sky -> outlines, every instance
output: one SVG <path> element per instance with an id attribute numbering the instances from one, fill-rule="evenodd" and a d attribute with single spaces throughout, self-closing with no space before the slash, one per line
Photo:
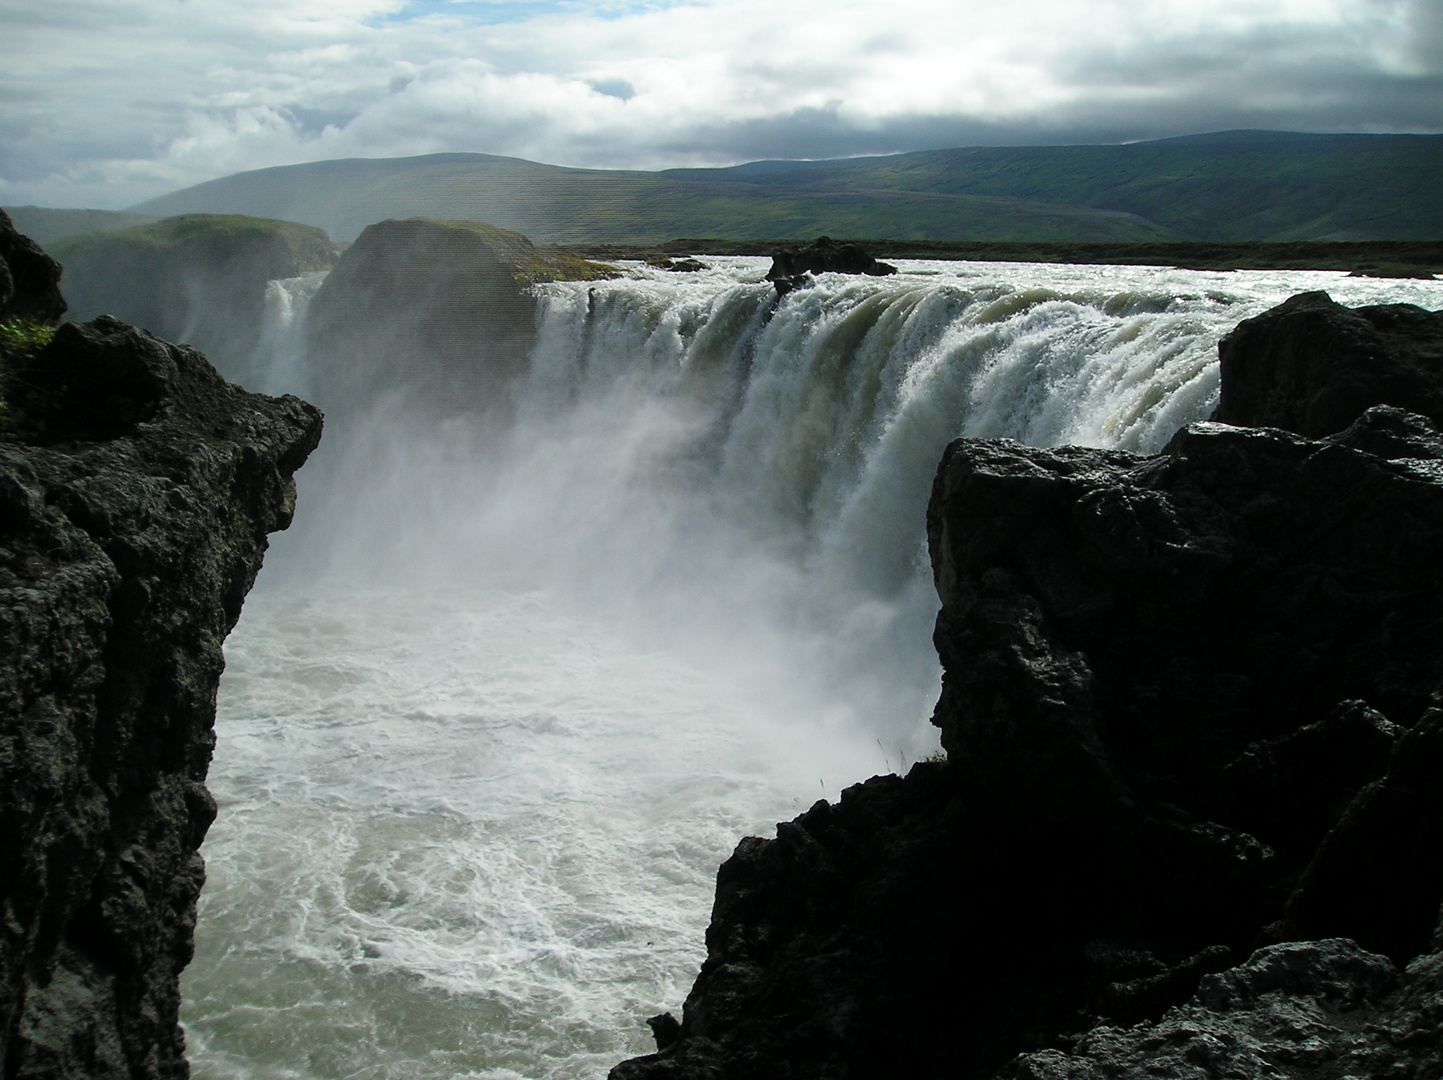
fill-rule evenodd
<path id="1" fill-rule="evenodd" d="M 865 0 L 656 0 L 0 0 L 0 204 L 120 208 L 201 181 L 249 169 L 342 157 L 392 157 L 448 151 L 486 152 L 569 166 L 642 169 L 729 164 L 764 158 L 826 158 L 967 145 L 1116 142 L 1237 128 L 1386 132 L 1443 132 L 1443 0 Z"/>

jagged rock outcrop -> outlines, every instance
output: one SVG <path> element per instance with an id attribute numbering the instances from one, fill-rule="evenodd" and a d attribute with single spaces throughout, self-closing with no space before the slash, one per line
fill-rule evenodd
<path id="1" fill-rule="evenodd" d="M 148 330 L 164 339 L 185 342 L 202 350 L 228 378 L 246 385 L 253 375 L 250 366 L 264 323 L 267 282 L 331 267 L 339 253 L 322 230 L 297 223 L 232 215 L 192 214 L 120 230 L 64 238 L 49 245 L 49 250 L 66 264 L 65 289 L 73 318 L 86 321 L 105 313 Z"/>
<path id="2" fill-rule="evenodd" d="M 522 370 L 535 340 L 535 299 L 530 286 L 552 280 L 593 280 L 615 275 L 610 267 L 559 253 L 538 251 L 525 236 L 480 223 L 417 218 L 385 221 L 367 227 L 343 255 L 307 308 L 307 347 L 321 404 L 344 409 L 385 389 L 402 387 L 473 405 L 495 391 L 502 381 Z"/>
<path id="3" fill-rule="evenodd" d="M 1388 404 L 1427 416 L 1443 425 L 1443 314 L 1404 303 L 1350 308 L 1335 303 L 1325 292 L 1299 294 L 1259 316 L 1243 322 L 1219 344 L 1222 392 L 1213 420 L 1241 426 L 1277 426 L 1317 439 L 1344 429 L 1371 405 Z"/>
<path id="4" fill-rule="evenodd" d="M 774 282 L 778 295 L 784 295 L 805 282 L 809 274 L 829 272 L 875 276 L 884 276 L 896 273 L 896 267 L 876 260 L 855 243 L 838 243 L 823 235 L 811 243 L 799 248 L 782 248 L 773 252 L 773 264 L 766 276 L 766 280 Z"/>
<path id="5" fill-rule="evenodd" d="M 224 382 L 201 355 L 108 318 L 85 325 L 64 324 L 38 352 L 7 358 L 5 388 L 12 427 L 0 443 L 0 944 L 0 1070 L 7 1079 L 186 1077 L 177 978 L 191 956 L 196 900 L 205 874 L 197 848 L 217 810 L 204 782 L 211 754 L 221 646 L 260 567 L 268 532 L 288 526 L 294 507 L 293 475 L 320 439 L 321 415 L 299 399 L 257 397 Z"/>
<path id="6" fill-rule="evenodd" d="M 946 671 L 936 717 L 952 760 L 1013 819 L 1104 862 L 1129 924 L 1155 935 L 1183 929 L 1200 944 L 1245 945 L 1307 873 L 1274 934 L 1349 936 L 1402 962 L 1425 947 L 1443 897 L 1443 869 L 1402 866 L 1443 839 L 1430 819 L 1443 803 L 1416 774 L 1440 759 L 1443 714 L 1432 709 L 1443 674 L 1443 577 L 1431 564 L 1443 541 L 1443 442 L 1427 420 L 1378 406 L 1345 432 L 1319 443 L 1278 431 L 1193 424 L 1155 460 L 1069 448 L 1047 451 L 986 442 L 955 443 L 944 460 L 928 521 L 942 607 L 936 637 Z M 1323 870 L 1332 864 L 1358 866 L 1357 842 L 1371 848 L 1373 875 Z M 1413 809 L 1423 813 L 1401 852 L 1392 845 Z M 1156 895 L 1158 869 L 1166 869 L 1167 889 Z M 1367 834 L 1344 844 L 1349 829 Z"/>
<path id="7" fill-rule="evenodd" d="M 67 304 L 59 289 L 62 268 L 33 241 L 17 232 L 6 212 L 0 209 L 0 322 L 12 319 L 24 319 L 53 324 L 67 311 Z"/>
<path id="8" fill-rule="evenodd" d="M 1400 971 L 1384 956 L 1368 953 L 1346 938 L 1278 944 L 1260 950 L 1238 968 L 1205 977 L 1194 1000 L 1168 1011 L 1159 1021 L 1125 1028 L 1101 1026 L 1072 1041 L 1068 1050 L 1049 1050 L 1027 1055 L 1005 1071 L 1019 1080 L 1099 1080 L 1122 1077 L 1194 1077 L 1204 1080 L 1238 1077 L 1311 1078 L 1318 1077 L 1435 1078 L 1443 1074 L 1443 952 L 1435 952 Z"/>
<path id="9" fill-rule="evenodd" d="M 959 440 L 947 448 L 933 489 L 927 528 L 941 608 L 935 638 L 945 675 L 935 716 L 950 761 L 867 782 L 779 827 L 776 840 L 745 839 L 720 871 L 706 962 L 687 1001 L 679 1039 L 663 1051 L 616 1066 L 612 1080 L 756 1077 L 977 1077 L 1021 1070 L 1016 1054 L 1054 1048 L 1025 1060 L 1035 1076 L 1122 1076 L 1151 1049 L 1116 1049 L 1117 1072 L 1093 1062 L 1081 1033 L 1156 1020 L 1204 986 L 1203 1012 L 1222 1009 L 1205 989 L 1268 967 L 1282 943 L 1347 937 L 1329 956 L 1379 954 L 1350 972 L 1443 965 L 1436 931 L 1443 891 L 1443 609 L 1443 437 L 1425 417 L 1378 405 L 1328 439 L 1209 423 L 1191 425 L 1155 457 L 1069 447 L 1041 450 L 1006 441 Z M 1363 981 L 1371 1034 L 1343 1048 L 1359 1060 L 1412 1038 L 1421 1047 L 1441 1020 L 1431 981 L 1408 976 L 1398 991 Z M 1240 1034 L 1216 1063 L 1250 1061 Z M 1230 1039 L 1235 1016 L 1203 1039 Z M 1308 1013 L 1306 987 L 1289 1007 Z M 1348 1040 L 1358 1025 L 1337 1019 Z"/>

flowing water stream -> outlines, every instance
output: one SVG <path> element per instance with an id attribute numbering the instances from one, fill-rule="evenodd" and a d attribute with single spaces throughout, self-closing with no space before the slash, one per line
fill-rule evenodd
<path id="1" fill-rule="evenodd" d="M 908 262 L 890 279 L 826 276 L 775 304 L 762 259 L 707 258 L 708 271 L 679 275 L 635 265 L 618 281 L 544 285 L 530 372 L 506 410 L 420 414 L 398 393 L 328 427 L 325 442 L 300 477 L 300 513 L 290 533 L 278 535 L 227 649 L 210 783 L 221 809 L 203 848 L 209 871 L 182 1013 L 197 1078 L 601 1078 L 618 1059 L 651 1049 L 645 1016 L 679 1008 L 701 961 L 716 868 L 743 834 L 770 835 L 776 823 L 876 772 L 900 771 L 938 745 L 927 720 L 939 679 L 929 631 L 936 607 L 925 550 L 925 504 L 941 449 L 957 435 L 1154 450 L 1217 403 L 1216 341 L 1234 325 L 1301 290 L 1323 287 L 1342 303 L 1409 302 L 1443 308 L 1443 282 L 1375 281 L 1322 272 L 1199 272 L 1150 268 Z M 270 392 L 310 390 L 299 328 L 319 276 L 274 283 L 252 387 Z"/>

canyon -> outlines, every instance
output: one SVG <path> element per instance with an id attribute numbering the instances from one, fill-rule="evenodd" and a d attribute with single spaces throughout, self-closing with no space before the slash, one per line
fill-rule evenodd
<path id="1" fill-rule="evenodd" d="M 925 512 L 943 690 L 933 715 L 946 753 L 820 801 L 768 839 L 745 838 L 719 872 L 705 961 L 679 1022 L 654 1017 L 659 1051 L 615 1066 L 612 1078 L 955 1076 L 1088 1079 L 1163 1067 L 1208 1077 L 1248 1068 L 1277 1075 L 1437 1077 L 1443 1020 L 1440 645 L 1443 440 L 1436 426 L 1443 316 L 1404 304 L 1344 307 L 1307 293 L 1243 323 L 1221 343 L 1222 396 L 1214 420 L 1191 423 L 1152 453 L 968 437 L 947 444 Z M 3 745 L 6 913 L 0 968 L 6 1077 L 186 1076 L 177 976 L 188 961 L 204 868 L 197 851 L 216 810 L 205 787 L 223 642 L 259 569 L 267 534 L 290 523 L 296 471 L 318 444 L 321 416 L 296 398 L 254 396 L 224 382 L 196 351 L 106 318 L 49 329 L 6 360 L 9 431 L 0 445 Z M 532 283 L 606 280 L 595 264 L 559 265 L 514 234 L 456 223 L 390 222 L 357 240 L 315 297 L 309 324 L 322 403 L 344 412 L 417 380 L 454 413 L 473 394 L 505 398 L 536 345 Z M 51 328 L 64 310 L 56 265 L 10 230 L 0 233 L 4 314 Z M 771 286 L 736 295 L 764 331 L 822 294 L 805 284 L 779 301 Z M 609 299 L 601 287 L 573 297 L 586 335 Z M 423 253 L 443 241 L 446 256 L 428 278 Z M 386 365 L 401 347 L 424 364 Z M 404 312 L 384 307 L 404 284 Z"/>

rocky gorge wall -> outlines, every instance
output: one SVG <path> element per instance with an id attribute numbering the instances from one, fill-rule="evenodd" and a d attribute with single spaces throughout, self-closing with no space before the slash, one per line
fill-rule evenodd
<path id="1" fill-rule="evenodd" d="M 231 380 L 243 381 L 263 326 L 268 281 L 331 268 L 340 254 L 322 230 L 290 222 L 232 215 L 194 214 L 167 219 L 122 230 L 65 237 L 46 246 L 66 267 L 65 290 L 73 319 L 85 321 L 106 313 L 145 329 L 162 338 L 194 345 Z"/>
<path id="2" fill-rule="evenodd" d="M 196 899 L 205 876 L 198 848 L 216 810 L 204 782 L 210 759 L 221 646 L 260 567 L 268 533 L 288 526 L 294 507 L 293 475 L 320 440 L 321 414 L 299 399 L 253 396 L 224 381 L 201 355 L 109 318 L 46 329 L 65 308 L 57 287 L 60 269 L 0 218 L 2 322 L 23 328 L 28 340 L 5 345 L 3 376 L 4 431 L 0 441 L 0 962 L 0 1072 L 9 1080 L 58 1077 L 183 1077 L 189 1074 L 178 1019 L 180 971 L 191 958 Z"/>
<path id="3" fill-rule="evenodd" d="M 949 759 L 864 783 L 778 827 L 776 840 L 745 839 L 720 870 L 705 962 L 679 1022 L 654 1018 L 660 1052 L 617 1065 L 611 1080 L 842 1077 L 1400 1076 L 1443 1076 L 1443 702 L 1443 436 L 1425 411 L 1443 380 L 1443 315 L 1396 305 L 1353 312 L 1311 293 L 1245 323 L 1222 343 L 1222 419 L 1185 428 L 1158 456 L 958 439 L 940 463 L 928 512 L 929 547 L 941 606 L 934 637 L 945 673 L 935 716 Z M 1312 437 L 1274 427 L 1305 413 Z"/>
<path id="4" fill-rule="evenodd" d="M 1439 1075 L 1443 1020 L 1440 902 L 1439 542 L 1443 445 L 1436 429 L 1386 387 L 1315 437 L 1217 424 L 1193 426 L 1157 457 L 964 440 L 949 448 L 934 489 L 928 529 L 942 611 L 935 636 L 947 675 L 936 718 L 951 760 L 872 780 L 778 828 L 777 840 L 745 839 L 721 870 L 706 962 L 677 1029 L 658 1019 L 663 1052 L 617 1066 L 614 1077 L 1111 1076 L 1174 1068 L 1178 1075 Z M 299 401 L 250 396 L 222 382 L 199 355 L 105 318 L 59 332 L 9 365 L 7 437 L 0 441 L 0 813 L 4 924 L 0 931 L 0 1070 L 13 1077 L 185 1075 L 175 978 L 186 962 L 203 867 L 195 851 L 215 810 L 204 788 L 221 644 L 258 569 L 267 533 L 290 520 L 293 474 L 319 438 L 319 415 Z M 1437 357 L 1429 312 L 1351 313 L 1313 296 L 1245 324 L 1224 346 L 1224 404 L 1230 424 L 1289 423 L 1268 410 L 1297 396 L 1272 390 L 1342 332 L 1385 339 L 1355 351 L 1369 363 L 1404 324 L 1413 367 Z M 531 325 L 515 301 L 526 251 L 482 254 L 471 253 L 445 287 L 411 299 L 405 358 L 454 370 L 484 390 Z M 336 338 L 383 360 L 384 298 L 408 279 L 394 252 L 438 223 L 405 225 L 316 296 Z M 5 310 L 53 321 L 64 307 L 42 256 L 0 229 Z M 478 347 L 452 317 L 476 298 L 501 304 L 496 353 Z M 335 352 L 332 388 L 395 388 L 418 370 L 345 365 Z M 1306 319 L 1319 346 L 1295 350 L 1291 319 Z"/>
<path id="5" fill-rule="evenodd" d="M 379 392 L 403 390 L 434 402 L 461 403 L 464 408 L 484 408 L 506 379 L 524 370 L 535 341 L 536 299 L 529 286 L 552 280 L 591 280 L 615 275 L 615 269 L 559 252 L 537 250 L 525 236 L 478 222 L 414 219 L 384 221 L 368 226 L 344 254 L 308 306 L 305 344 L 319 401 L 328 409 L 348 410 L 372 401 Z"/>

